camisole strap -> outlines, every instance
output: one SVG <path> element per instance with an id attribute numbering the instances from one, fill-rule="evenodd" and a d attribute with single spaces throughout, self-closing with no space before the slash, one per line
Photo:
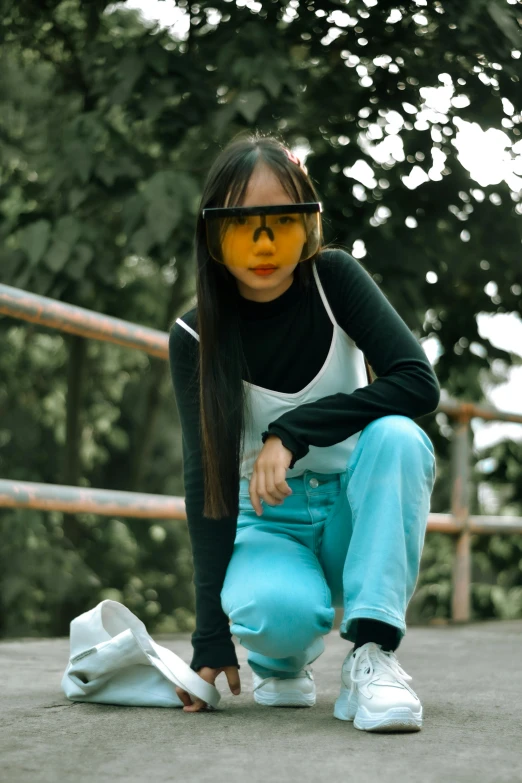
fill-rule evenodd
<path id="1" fill-rule="evenodd" d="M 338 326 L 337 322 L 328 301 L 319 277 L 317 270 L 315 260 L 313 263 L 313 271 L 318 289 L 324 305 L 331 321 L 334 327 Z"/>
<path id="2" fill-rule="evenodd" d="M 177 323 L 181 326 L 194 337 L 199 341 L 200 339 L 198 334 L 180 318 L 176 318 L 176 323 Z"/>

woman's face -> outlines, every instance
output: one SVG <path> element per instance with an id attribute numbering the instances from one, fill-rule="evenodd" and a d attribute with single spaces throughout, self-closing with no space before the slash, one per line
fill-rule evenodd
<path id="1" fill-rule="evenodd" d="M 268 302 L 282 295 L 292 284 L 295 269 L 300 259 L 306 236 L 303 228 L 302 235 L 290 252 L 294 257 L 285 257 L 285 262 L 268 275 L 263 276 L 256 273 L 249 267 L 265 263 L 277 263 L 277 248 L 266 232 L 262 232 L 258 241 L 253 243 L 250 251 L 252 259 L 248 261 L 248 266 L 227 263 L 226 243 L 223 247 L 224 265 L 236 279 L 239 292 L 244 298 L 259 302 Z M 267 165 L 257 164 L 249 181 L 245 197 L 241 206 L 287 205 L 296 202 L 287 194 L 277 177 Z"/>

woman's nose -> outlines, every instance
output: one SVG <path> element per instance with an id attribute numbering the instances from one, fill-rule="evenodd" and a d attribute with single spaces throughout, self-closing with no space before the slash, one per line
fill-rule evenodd
<path id="1" fill-rule="evenodd" d="M 255 230 L 253 237 L 253 241 L 257 243 L 260 239 L 262 240 L 266 232 L 266 236 L 272 243 L 274 240 L 274 236 L 273 232 L 271 228 L 267 226 L 263 227 L 260 227 Z"/>

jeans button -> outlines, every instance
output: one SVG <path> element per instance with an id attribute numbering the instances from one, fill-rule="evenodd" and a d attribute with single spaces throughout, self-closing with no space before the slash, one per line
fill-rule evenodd
<path id="1" fill-rule="evenodd" d="M 312 477 L 309 481 L 309 486 L 313 488 L 315 488 L 319 485 L 319 481 L 314 477 Z"/>

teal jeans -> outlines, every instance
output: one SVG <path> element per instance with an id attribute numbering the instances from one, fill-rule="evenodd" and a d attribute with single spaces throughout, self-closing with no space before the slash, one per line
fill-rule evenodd
<path id="1" fill-rule="evenodd" d="M 344 473 L 323 473 L 307 470 L 300 476 L 286 479 L 293 492 L 279 505 L 262 504 L 263 514 L 257 517 L 250 500 L 248 479 L 240 480 L 238 527 L 232 556 L 228 566 L 221 594 L 222 608 L 231 620 L 231 631 L 248 651 L 249 666 L 260 676 L 291 677 L 320 656 L 325 648 L 324 637 L 332 630 L 336 606 L 344 609 L 339 635 L 353 642 L 358 618 L 374 619 L 395 626 L 400 640 L 406 632 L 405 613 L 417 582 L 436 470 L 433 445 L 424 431 L 410 417 L 391 415 L 374 420 L 362 430 Z"/>

